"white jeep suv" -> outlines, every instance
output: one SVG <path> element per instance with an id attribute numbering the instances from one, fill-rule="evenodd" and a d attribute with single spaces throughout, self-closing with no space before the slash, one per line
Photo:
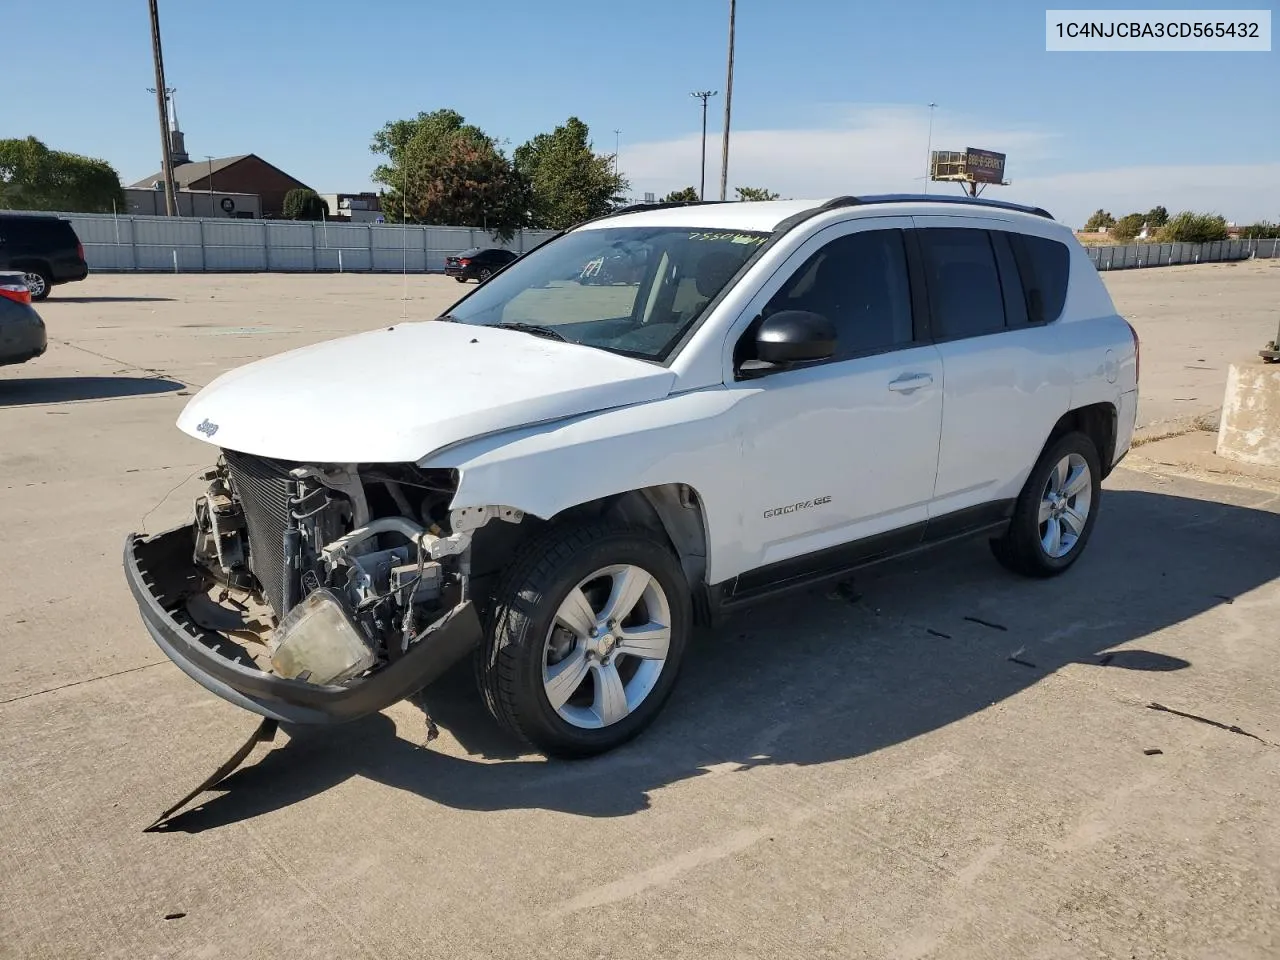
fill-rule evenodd
<path id="1" fill-rule="evenodd" d="M 480 691 L 497 721 L 550 755 L 586 756 L 621 744 L 651 723 L 673 689 L 695 623 L 903 552 L 974 534 L 987 536 L 1000 563 L 1032 577 L 1061 573 L 1081 556 L 1098 514 L 1101 481 L 1129 448 L 1137 408 L 1138 344 L 1070 230 L 1041 210 L 967 198 L 887 196 L 800 201 L 641 206 L 581 224 L 516 260 L 459 300 L 447 314 L 292 351 L 224 374 L 190 401 L 177 425 L 222 449 L 192 525 L 126 540 L 125 570 L 149 632 L 170 657 L 210 691 L 264 716 L 300 724 L 354 719 L 416 692 L 474 650 Z"/>

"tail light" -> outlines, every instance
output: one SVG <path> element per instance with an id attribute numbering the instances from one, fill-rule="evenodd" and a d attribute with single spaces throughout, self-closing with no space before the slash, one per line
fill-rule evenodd
<path id="1" fill-rule="evenodd" d="M 0 296 L 18 303 L 31 305 L 32 300 L 29 288 L 24 283 L 10 284 L 0 284 Z"/>
<path id="2" fill-rule="evenodd" d="M 458 265 L 465 267 L 470 264 L 470 259 L 466 258 L 462 258 L 458 260 Z"/>
<path id="3" fill-rule="evenodd" d="M 1135 354 L 1135 383 L 1139 382 L 1140 368 L 1140 338 L 1135 328 L 1126 321 L 1132 336 Z"/>
<path id="4" fill-rule="evenodd" d="M 77 253 L 78 259 L 83 260 L 85 259 L 83 242 L 77 241 Z"/>

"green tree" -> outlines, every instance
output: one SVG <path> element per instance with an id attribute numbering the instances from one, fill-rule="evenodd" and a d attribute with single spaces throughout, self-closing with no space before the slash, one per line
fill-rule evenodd
<path id="1" fill-rule="evenodd" d="M 526 193 L 510 162 L 490 144 L 479 145 L 465 138 L 457 138 L 429 165 L 418 166 L 421 177 L 414 177 L 415 166 L 410 165 L 410 220 L 422 222 L 481 227 L 504 239 L 510 239 L 527 218 Z"/>
<path id="2" fill-rule="evenodd" d="M 445 109 L 419 113 L 414 119 L 389 122 L 372 137 L 371 150 L 388 158 L 376 168 L 372 178 L 388 188 L 380 193 L 382 211 L 387 220 L 398 223 L 405 215 L 410 222 L 482 227 L 507 240 L 527 221 L 528 191 L 495 140 L 454 110 Z"/>
<path id="3" fill-rule="evenodd" d="M 1116 223 L 1115 218 L 1108 212 L 1100 208 L 1089 217 L 1084 226 L 1084 232 L 1095 232 L 1105 228 L 1113 227 Z"/>
<path id="4" fill-rule="evenodd" d="M 329 214 L 328 205 L 315 191 L 309 188 L 298 188 L 287 191 L 283 203 L 283 214 L 285 218 L 295 220 L 320 220 Z"/>
<path id="5" fill-rule="evenodd" d="M 1145 221 L 1145 216 L 1140 213 L 1132 213 L 1121 217 L 1110 231 L 1115 238 L 1124 242 L 1131 240 L 1141 231 Z"/>
<path id="6" fill-rule="evenodd" d="M 1175 242 L 1202 243 L 1227 239 L 1228 234 L 1226 221 L 1222 215 L 1184 211 L 1171 218 L 1158 234 L 1158 239 L 1162 242 Z"/>
<path id="7" fill-rule="evenodd" d="M 777 200 L 780 195 L 765 188 L 751 187 L 735 187 L 738 201 L 764 201 Z"/>
<path id="8" fill-rule="evenodd" d="M 607 213 L 620 202 L 629 185 L 628 179 L 613 172 L 615 157 L 595 153 L 590 140 L 588 126 L 575 116 L 549 133 L 539 134 L 515 150 L 513 156 L 515 169 L 522 181 L 528 185 L 532 227 L 565 229 L 585 220 Z"/>
<path id="9" fill-rule="evenodd" d="M 76 212 L 112 212 L 114 202 L 116 209 L 124 208 L 124 194 L 118 174 L 106 161 L 51 149 L 33 136 L 22 139 L 0 139 L 0 208 Z"/>
<path id="10" fill-rule="evenodd" d="M 689 186 L 680 190 L 670 192 L 664 197 L 662 202 L 666 203 L 689 202 L 695 202 L 700 199 L 697 188 Z"/>
<path id="11" fill-rule="evenodd" d="M 1169 216 L 1167 209 L 1161 205 L 1157 205 L 1150 210 L 1146 216 L 1145 221 L 1149 229 L 1154 231 L 1168 224 Z"/>
<path id="12" fill-rule="evenodd" d="M 418 162 L 429 161 L 447 151 L 458 138 L 465 139 L 480 147 L 486 145 L 495 146 L 494 141 L 478 127 L 467 123 L 462 115 L 448 108 L 427 112 L 420 112 L 415 118 L 388 122 L 374 135 L 370 148 L 373 153 L 387 156 L 388 162 L 375 168 L 373 179 L 397 190 L 402 183 L 401 165 L 411 159 Z"/>
<path id="13" fill-rule="evenodd" d="M 1245 239 L 1280 239 L 1280 224 L 1264 220 L 1242 228 L 1241 237 Z"/>

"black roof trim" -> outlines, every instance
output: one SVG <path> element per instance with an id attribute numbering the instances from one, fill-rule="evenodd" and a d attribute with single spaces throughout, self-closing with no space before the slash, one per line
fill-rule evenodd
<path id="1" fill-rule="evenodd" d="M 862 196 L 842 196 L 829 201 L 818 208 L 822 210 L 854 205 L 915 202 L 951 204 L 1002 209 L 1025 213 L 1052 220 L 1053 216 L 1042 208 L 1005 201 L 965 196 L 929 194 L 883 194 Z"/>

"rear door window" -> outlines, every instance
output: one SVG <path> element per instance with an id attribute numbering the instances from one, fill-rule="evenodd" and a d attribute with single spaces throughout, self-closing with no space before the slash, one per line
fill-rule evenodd
<path id="1" fill-rule="evenodd" d="M 1027 294 L 1010 240 L 1015 236 L 1004 231 L 991 231 L 989 235 L 993 245 L 1000 277 L 1007 323 L 1010 328 L 1018 328 L 1027 326 L 1029 321 Z"/>
<path id="2" fill-rule="evenodd" d="M 1030 323 L 1051 323 L 1063 313 L 1069 280 L 1070 252 L 1065 244 L 1051 239 L 1023 234 L 1010 234 L 1009 238 L 1018 266 L 1025 294 Z"/>
<path id="3" fill-rule="evenodd" d="M 918 230 L 925 270 L 935 339 L 948 340 L 980 336 L 1004 330 L 1006 324 L 1003 291 L 992 242 L 986 230 L 971 228 L 929 227 Z"/>

